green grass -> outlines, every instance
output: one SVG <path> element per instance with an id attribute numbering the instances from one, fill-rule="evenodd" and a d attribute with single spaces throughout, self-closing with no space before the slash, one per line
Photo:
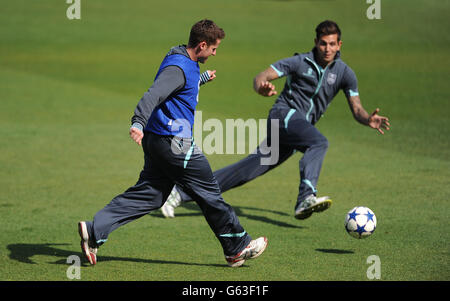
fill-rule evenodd
<path id="1" fill-rule="evenodd" d="M 448 86 L 450 60 L 448 56 L 449 38 L 442 29 L 449 28 L 449 1 L 382 1 L 382 20 L 369 21 L 365 15 L 368 4 L 347 0 L 325 1 L 198 1 L 193 5 L 178 1 L 111 1 L 107 3 L 82 1 L 82 20 L 68 21 L 65 12 L 68 6 L 64 1 L 37 1 L 8 1 L 0 11 L 0 224 L 0 280 L 66 280 L 67 256 L 81 255 L 76 226 L 78 220 L 89 219 L 116 195 L 135 183 L 143 163 L 142 151 L 128 137 L 129 120 L 136 104 L 151 84 L 162 57 L 171 46 L 186 43 L 190 26 L 203 17 L 213 18 L 228 33 L 217 54 L 202 69 L 217 69 L 217 79 L 201 89 L 198 109 L 203 111 L 203 120 L 210 118 L 265 118 L 274 100 L 262 98 L 252 91 L 252 78 L 277 59 L 311 50 L 315 25 L 327 18 L 337 20 L 343 31 L 343 58 L 357 74 L 362 103 L 369 112 L 377 107 L 391 119 L 392 130 L 383 136 L 354 122 L 342 93 L 338 95 L 317 127 L 331 142 L 318 187 L 320 194 L 332 196 L 334 202 L 330 210 L 302 222 L 292 218 L 298 187 L 298 153 L 273 171 L 239 188 L 224 193 L 225 200 L 233 205 L 245 229 L 253 236 L 266 235 L 270 244 L 263 256 L 239 269 L 227 269 L 219 244 L 195 204 L 187 204 L 177 210 L 177 219 L 168 220 L 155 212 L 114 231 L 99 252 L 99 262 L 95 267 L 81 266 L 81 280 L 366 280 L 367 257 L 375 254 L 381 258 L 381 280 L 450 280 L 450 239 L 447 229 L 450 218 L 450 111 Z M 343 224 L 346 212 L 358 204 L 370 207 L 377 215 L 378 227 L 372 237 L 359 241 L 346 234 Z M 239 160 L 244 155 L 208 155 L 212 168 L 216 169 Z M 275 83 L 281 91 L 284 79 Z"/>

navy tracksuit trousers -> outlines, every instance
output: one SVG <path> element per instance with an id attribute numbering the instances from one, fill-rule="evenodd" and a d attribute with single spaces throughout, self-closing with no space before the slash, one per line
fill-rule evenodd
<path id="1" fill-rule="evenodd" d="M 107 205 L 95 215 L 92 222 L 87 222 L 88 230 L 99 246 L 106 241 L 109 234 L 118 227 L 147 214 L 151 211 L 160 208 L 164 203 L 175 184 L 183 189 L 185 193 L 199 205 L 210 227 L 220 241 L 225 255 L 235 255 L 245 248 L 251 241 L 251 237 L 242 227 L 232 207 L 223 200 L 220 189 L 207 160 L 203 153 L 193 144 L 191 139 L 183 139 L 176 137 L 164 137 L 146 131 L 142 142 L 145 158 L 144 168 L 140 174 L 138 182 L 123 193 L 117 196 Z"/>
<path id="2" fill-rule="evenodd" d="M 299 163 L 300 177 L 299 191 L 296 206 L 309 195 L 317 192 L 316 187 L 325 155 L 328 148 L 328 141 L 319 131 L 315 126 L 305 119 L 304 115 L 291 108 L 274 106 L 269 113 L 267 132 L 267 141 L 260 145 L 255 152 L 243 159 L 231 165 L 225 167 L 214 172 L 214 175 L 218 182 L 222 192 L 244 184 L 276 167 L 285 161 L 293 154 L 298 151 L 305 153 Z M 274 131 L 279 135 L 278 139 L 279 143 L 279 154 L 278 159 L 273 164 L 267 165 L 261 164 L 261 159 L 267 157 L 266 150 L 262 151 L 268 144 L 272 149 L 277 146 L 271 145 L 274 137 L 271 137 L 271 120 L 277 120 L 278 130 Z M 178 189 L 181 195 L 183 201 L 191 201 L 190 196 L 182 189 Z"/>

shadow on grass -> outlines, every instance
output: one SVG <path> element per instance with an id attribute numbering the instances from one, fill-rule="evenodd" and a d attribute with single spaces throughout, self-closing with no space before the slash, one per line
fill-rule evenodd
<path id="1" fill-rule="evenodd" d="M 243 217 L 254 220 L 282 227 L 303 229 L 306 227 L 291 224 L 284 222 L 272 219 L 268 217 L 251 214 L 247 211 L 255 211 L 266 212 L 282 216 L 290 216 L 287 213 L 278 211 L 259 208 L 254 207 L 240 206 L 232 206 L 238 216 L 239 217 Z M 194 202 L 183 203 L 182 207 L 190 210 L 195 212 L 183 213 L 176 213 L 176 217 L 182 217 L 203 216 L 203 215 L 198 205 Z M 150 216 L 161 218 L 166 218 L 162 215 L 161 211 L 158 210 L 151 213 Z"/>
<path id="2" fill-rule="evenodd" d="M 46 243 L 44 244 L 9 244 L 7 247 L 10 252 L 9 258 L 23 263 L 36 264 L 31 258 L 36 255 L 42 255 L 60 258 L 54 262 L 50 262 L 50 264 L 71 264 L 73 262 L 67 263 L 67 259 L 69 256 L 76 255 L 82 259 L 82 266 L 89 266 L 80 250 L 76 252 L 74 251 L 65 250 L 55 247 L 58 246 L 66 246 L 71 244 L 58 244 Z M 135 258 L 120 257 L 104 256 L 99 256 L 99 262 L 117 261 L 157 264 L 174 264 L 179 265 L 202 266 L 208 266 L 224 268 L 226 266 L 225 259 L 223 265 L 219 264 L 210 264 L 192 263 L 176 261 L 171 261 Z"/>
<path id="3" fill-rule="evenodd" d="M 318 248 L 320 249 L 316 249 L 316 251 L 323 252 L 323 253 L 340 254 L 352 254 L 355 252 L 350 250 L 333 249 L 322 249 Z"/>

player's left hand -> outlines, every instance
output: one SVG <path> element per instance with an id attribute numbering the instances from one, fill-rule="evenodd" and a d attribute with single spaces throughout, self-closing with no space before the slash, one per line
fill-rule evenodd
<path id="1" fill-rule="evenodd" d="M 211 70 L 207 70 L 208 73 L 210 77 L 209 81 L 212 81 L 215 77 L 216 79 L 216 74 L 215 76 L 216 70 L 212 70 L 211 72 Z"/>
<path id="2" fill-rule="evenodd" d="M 384 129 L 389 131 L 390 127 L 389 119 L 386 117 L 378 115 L 378 113 L 380 110 L 378 107 L 370 116 L 368 120 L 368 125 L 372 128 L 378 130 L 379 133 L 384 134 L 383 128 Z"/>

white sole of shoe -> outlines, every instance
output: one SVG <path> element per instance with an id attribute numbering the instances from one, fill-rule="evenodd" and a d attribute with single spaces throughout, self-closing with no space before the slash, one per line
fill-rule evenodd
<path id="1" fill-rule="evenodd" d="M 328 209 L 332 205 L 332 201 L 333 200 L 329 199 L 324 200 L 324 201 L 314 205 L 307 209 L 302 211 L 298 212 L 295 213 L 295 218 L 300 219 L 305 219 L 311 216 L 313 212 L 314 213 L 319 213 L 324 211 Z"/>
<path id="2" fill-rule="evenodd" d="M 248 258 L 249 259 L 253 259 L 259 257 L 265 250 L 268 244 L 268 240 L 266 237 L 262 237 L 264 238 L 264 245 L 262 249 L 257 253 L 254 255 Z M 237 267 L 241 266 L 245 263 L 246 259 L 241 259 L 241 260 L 231 263 L 231 265 L 228 261 L 228 265 L 231 267 Z"/>
<path id="3" fill-rule="evenodd" d="M 169 212 L 165 206 L 162 206 L 161 209 L 161 211 L 164 217 L 169 218 L 173 218 L 175 217 L 174 214 Z"/>
<path id="4" fill-rule="evenodd" d="M 78 225 L 78 230 L 81 240 L 80 244 L 81 246 L 82 251 L 85 257 L 89 262 L 92 266 L 96 264 L 96 256 L 94 253 L 90 252 L 88 243 L 89 237 L 87 229 L 85 222 L 79 222 Z"/>
<path id="5" fill-rule="evenodd" d="M 250 259 L 253 259 L 259 257 L 265 250 L 268 244 L 268 239 L 266 237 L 262 237 L 264 238 L 264 245 L 262 249 L 256 254 L 250 257 Z"/>

